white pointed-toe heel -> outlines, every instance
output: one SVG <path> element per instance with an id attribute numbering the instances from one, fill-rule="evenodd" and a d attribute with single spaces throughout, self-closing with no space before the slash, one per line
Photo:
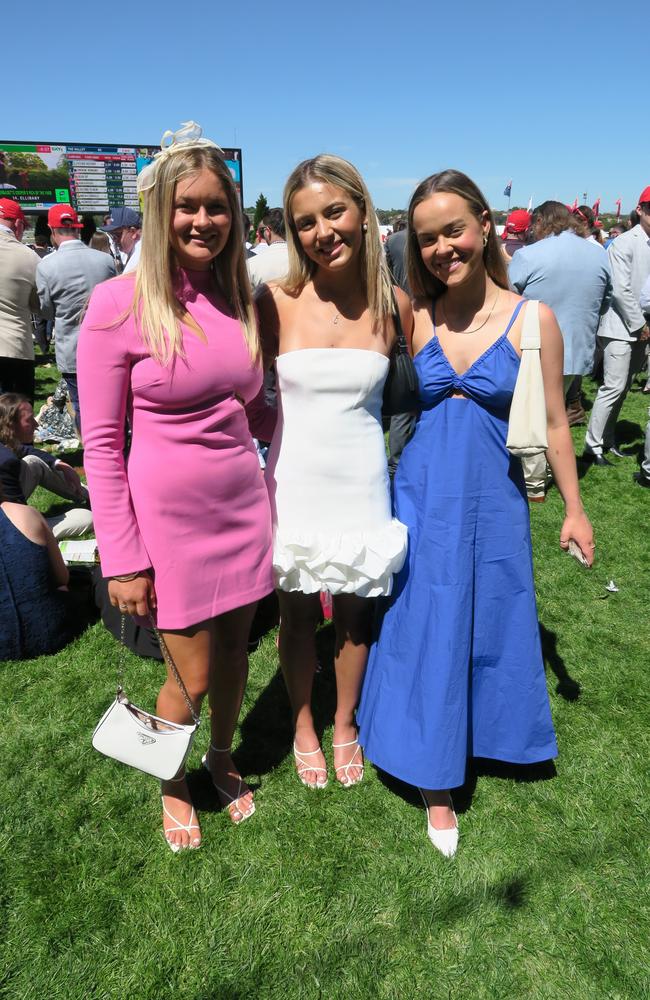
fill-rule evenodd
<path id="1" fill-rule="evenodd" d="M 446 829 L 437 829 L 431 823 L 429 817 L 429 804 L 422 788 L 418 788 L 425 807 L 427 818 L 427 830 L 428 838 L 436 849 L 446 857 L 451 858 L 456 854 L 459 838 L 459 831 L 457 817 L 452 807 L 452 811 L 456 825 L 454 828 Z"/>

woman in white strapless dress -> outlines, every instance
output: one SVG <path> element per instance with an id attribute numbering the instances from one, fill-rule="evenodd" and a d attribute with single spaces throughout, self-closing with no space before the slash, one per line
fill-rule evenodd
<path id="1" fill-rule="evenodd" d="M 315 629 L 320 617 L 319 592 L 328 590 L 333 596 L 336 643 L 335 663 L 337 695 L 333 740 L 335 774 L 342 787 L 360 782 L 364 769 L 354 718 L 370 642 L 374 597 L 390 594 L 393 574 L 401 569 L 407 550 L 406 528 L 392 517 L 389 484 L 381 418 L 382 396 L 394 340 L 394 294 L 407 338 L 413 325 L 410 304 L 400 289 L 393 290 L 382 252 L 376 216 L 367 188 L 354 166 L 336 156 L 322 155 L 299 164 L 285 185 L 284 202 L 290 265 L 286 281 L 265 287 L 258 300 L 262 340 L 270 359 L 276 362 L 279 419 L 269 452 L 266 474 L 274 522 L 274 567 L 281 608 L 280 660 L 294 714 L 296 769 L 302 782 L 313 789 L 327 784 L 327 768 L 312 718 L 311 699 L 316 660 Z"/>

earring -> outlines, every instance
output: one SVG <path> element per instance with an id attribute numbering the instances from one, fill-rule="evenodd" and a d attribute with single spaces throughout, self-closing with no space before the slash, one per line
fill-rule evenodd
<path id="1" fill-rule="evenodd" d="M 365 221 L 362 225 L 362 230 L 364 234 L 367 233 L 368 227 L 367 223 Z"/>
<path id="2" fill-rule="evenodd" d="M 486 234 L 484 234 L 483 239 L 483 248 L 486 248 L 488 241 L 488 235 Z"/>

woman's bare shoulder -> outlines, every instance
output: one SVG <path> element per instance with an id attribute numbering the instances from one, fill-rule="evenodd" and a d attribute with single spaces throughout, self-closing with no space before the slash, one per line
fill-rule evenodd
<path id="1" fill-rule="evenodd" d="M 18 530 L 30 540 L 40 545 L 46 545 L 49 531 L 48 525 L 40 512 L 27 504 L 5 502 L 1 505 L 4 513 Z"/>
<path id="2" fill-rule="evenodd" d="M 430 298 L 422 297 L 418 297 L 412 300 L 412 308 L 416 319 L 422 316 L 431 315 L 432 309 L 432 302 Z"/>
<path id="3" fill-rule="evenodd" d="M 269 292 L 280 306 L 287 304 L 295 303 L 305 291 L 305 288 L 297 290 L 288 287 L 281 281 L 273 281 L 268 283 L 268 288 Z"/>
<path id="4" fill-rule="evenodd" d="M 394 284 L 393 290 L 400 312 L 411 309 L 412 307 L 411 300 L 407 294 L 398 286 Z"/>

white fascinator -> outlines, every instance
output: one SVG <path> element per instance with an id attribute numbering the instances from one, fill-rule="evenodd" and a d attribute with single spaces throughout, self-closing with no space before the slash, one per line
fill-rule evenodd
<path id="1" fill-rule="evenodd" d="M 202 136 L 202 127 L 192 120 L 181 124 L 181 128 L 175 131 L 167 130 L 162 134 L 160 151 L 155 154 L 152 162 L 143 169 L 138 176 L 137 183 L 138 193 L 142 194 L 155 186 L 158 170 L 161 162 L 176 153 L 192 147 L 209 147 L 215 149 L 220 153 L 224 152 L 217 144 Z"/>

